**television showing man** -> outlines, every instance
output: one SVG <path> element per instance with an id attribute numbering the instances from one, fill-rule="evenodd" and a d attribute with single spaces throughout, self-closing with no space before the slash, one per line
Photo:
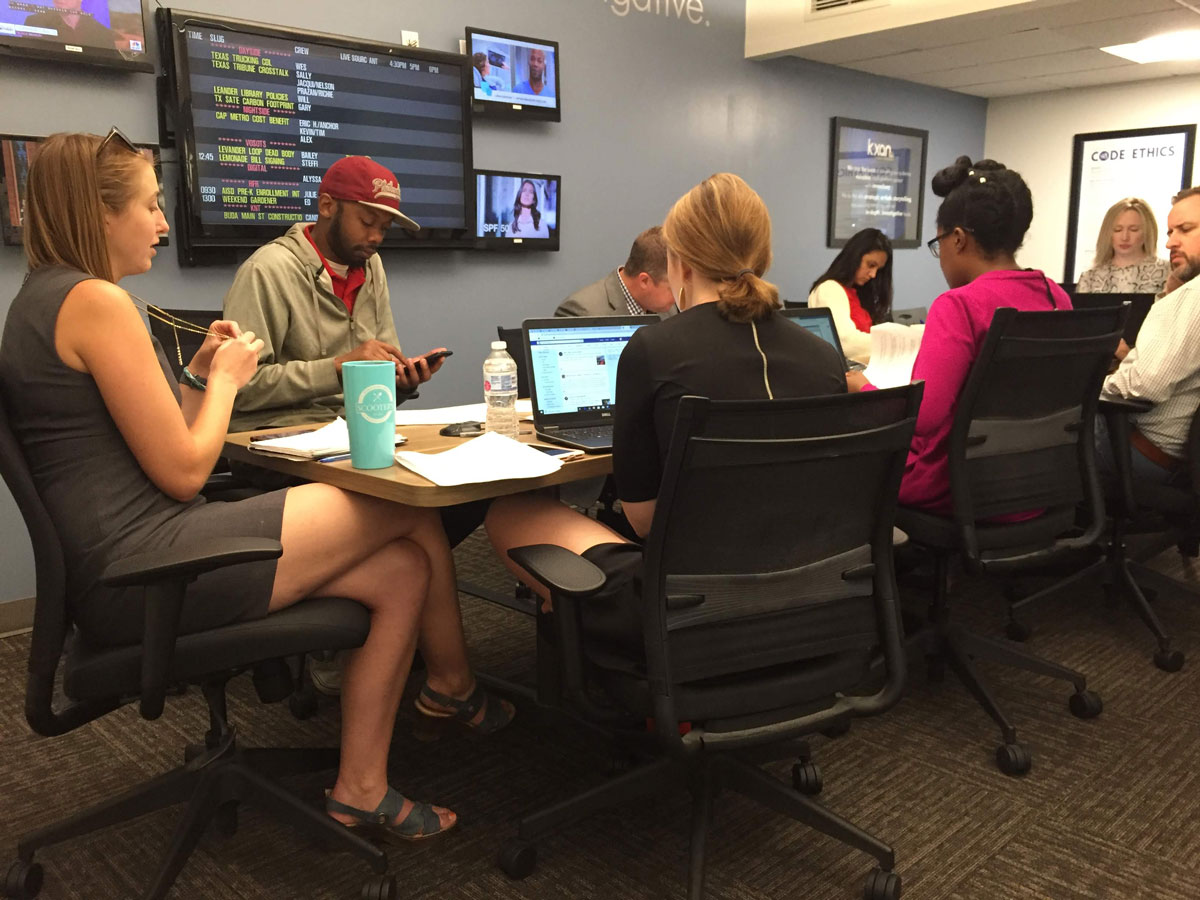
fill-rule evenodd
<path id="1" fill-rule="evenodd" d="M 1190 425 L 1200 405 L 1200 204 L 1200 187 L 1193 187 L 1177 193 L 1167 219 L 1167 247 L 1171 269 L 1171 282 L 1181 285 L 1153 304 L 1139 331 L 1135 348 L 1130 348 L 1117 369 L 1105 381 L 1101 396 L 1146 399 L 1156 404 L 1150 411 L 1132 416 L 1131 459 L 1135 479 L 1155 483 L 1174 483 L 1187 478 L 1186 445 Z M 1097 428 L 1097 456 L 1102 470 L 1115 471 L 1108 439 L 1100 422 Z"/>
<path id="2" fill-rule="evenodd" d="M 627 261 L 604 278 L 571 294 L 555 311 L 555 316 L 595 316 L 656 314 L 665 319 L 677 312 L 666 274 L 666 244 L 660 226 L 654 226 L 639 234 L 633 243 Z"/>
<path id="3" fill-rule="evenodd" d="M 409 393 L 438 370 L 443 362 L 403 356 L 393 319 L 386 276 L 376 251 L 393 222 L 412 232 L 421 226 L 400 211 L 401 194 L 396 177 L 385 167 L 365 156 L 348 156 L 331 165 L 318 188 L 318 220 L 314 223 L 297 222 L 283 235 L 257 250 L 239 269 L 224 300 L 224 316 L 255 332 L 264 343 L 257 372 L 238 394 L 230 424 L 231 431 L 328 421 L 344 413 L 341 364 L 354 360 L 387 360 L 396 363 L 398 391 Z"/>
<path id="4" fill-rule="evenodd" d="M 554 88 L 547 77 L 547 64 L 545 50 L 534 48 L 529 51 L 528 62 L 528 79 L 516 85 L 515 92 L 520 93 L 549 96 L 554 96 Z"/>

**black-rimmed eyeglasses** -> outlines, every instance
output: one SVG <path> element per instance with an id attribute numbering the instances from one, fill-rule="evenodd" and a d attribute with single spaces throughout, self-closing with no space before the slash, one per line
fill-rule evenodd
<path id="1" fill-rule="evenodd" d="M 121 129 L 116 126 L 113 126 L 97 148 L 96 154 L 96 158 L 99 158 L 110 143 L 115 140 L 123 144 L 126 148 L 135 153 L 140 153 L 141 151 Z"/>
<path id="2" fill-rule="evenodd" d="M 927 247 L 934 258 L 939 258 L 941 241 L 953 234 L 955 230 L 961 230 L 965 233 L 973 233 L 973 229 L 960 226 L 956 227 L 937 235 L 925 243 Z"/>

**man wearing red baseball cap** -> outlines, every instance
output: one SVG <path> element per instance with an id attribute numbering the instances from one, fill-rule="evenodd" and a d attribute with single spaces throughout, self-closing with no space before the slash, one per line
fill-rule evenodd
<path id="1" fill-rule="evenodd" d="M 398 401 L 434 374 L 444 362 L 402 355 L 393 319 L 385 272 L 376 251 L 392 223 L 415 232 L 420 226 L 401 211 L 401 189 L 393 173 L 367 156 L 348 156 L 334 162 L 325 173 L 318 191 L 318 217 L 315 223 L 297 222 L 284 235 L 261 247 L 241 265 L 224 300 L 224 315 L 263 340 L 257 372 L 236 396 L 230 431 L 325 422 L 345 413 L 340 375 L 342 363 L 355 360 L 390 360 L 396 362 Z M 477 688 L 468 665 L 458 603 L 449 609 L 426 607 L 419 644 L 429 668 L 429 688 L 446 702 L 437 702 L 478 732 L 489 732 L 506 725 L 514 713 L 511 705 Z M 441 510 L 448 539 L 453 547 L 482 523 L 487 504 L 474 503 Z M 313 676 L 319 690 L 335 693 L 341 681 L 336 666 L 313 664 Z M 241 466 L 238 474 L 265 488 L 283 487 L 267 470 Z"/>
<path id="2" fill-rule="evenodd" d="M 402 354 L 392 315 L 386 277 L 376 251 L 393 223 L 412 232 L 421 227 L 401 211 L 401 191 L 396 177 L 386 167 L 365 156 L 347 156 L 331 164 L 319 187 L 316 223 L 297 222 L 285 234 L 259 249 L 240 267 L 224 300 L 224 315 L 255 331 L 264 343 L 257 372 L 236 398 L 230 426 L 231 431 L 328 421 L 345 412 L 340 365 L 351 360 L 393 360 L 397 367 L 397 388 L 409 393 L 441 367 L 441 359 L 431 364 L 421 357 L 407 358 Z"/>

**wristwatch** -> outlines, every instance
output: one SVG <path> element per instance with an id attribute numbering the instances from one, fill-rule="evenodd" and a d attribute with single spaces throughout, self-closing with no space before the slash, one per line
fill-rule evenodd
<path id="1" fill-rule="evenodd" d="M 191 372 L 189 368 L 186 366 L 182 368 L 180 382 L 197 391 L 206 391 L 206 379 L 198 376 Z"/>

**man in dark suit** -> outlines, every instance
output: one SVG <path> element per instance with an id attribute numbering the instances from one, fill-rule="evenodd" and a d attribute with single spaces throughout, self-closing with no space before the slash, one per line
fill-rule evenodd
<path id="1" fill-rule="evenodd" d="M 666 245 L 660 226 L 655 226 L 641 233 L 634 241 L 628 258 L 624 265 L 611 272 L 603 279 L 573 293 L 555 311 L 556 317 L 633 315 L 656 314 L 665 319 L 677 311 L 666 276 Z"/>

